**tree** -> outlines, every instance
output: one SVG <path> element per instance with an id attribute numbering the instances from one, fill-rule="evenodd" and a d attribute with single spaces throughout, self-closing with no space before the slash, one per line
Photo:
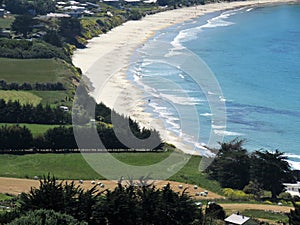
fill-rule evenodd
<path id="1" fill-rule="evenodd" d="M 35 22 L 32 16 L 30 15 L 21 15 L 17 16 L 12 24 L 12 30 L 19 34 L 23 34 L 23 35 L 26 39 L 28 32 L 32 31 L 33 27 L 33 26 Z"/>
<path id="2" fill-rule="evenodd" d="M 238 140 L 236 139 L 227 143 L 222 143 L 220 148 L 215 159 L 212 163 L 206 170 L 210 178 L 214 179 L 220 182 L 221 186 L 225 188 L 241 189 L 249 183 L 250 177 L 250 162 L 249 157 L 246 150 L 242 146 L 244 142 L 243 140 Z"/>
<path id="3" fill-rule="evenodd" d="M 252 154 L 251 159 L 251 179 L 256 180 L 262 187 L 265 190 L 271 191 L 273 200 L 284 190 L 283 182 L 295 182 L 295 177 L 294 177 L 290 166 L 287 161 L 287 157 L 285 157 L 283 152 L 275 151 L 276 152 L 262 151 L 257 151 Z"/>
<path id="4" fill-rule="evenodd" d="M 69 183 L 61 181 L 62 182 L 57 182 L 56 178 L 49 175 L 42 180 L 40 180 L 40 184 L 39 188 L 33 188 L 27 193 L 22 193 L 20 197 L 20 208 L 21 212 L 26 212 L 39 209 L 54 210 L 54 211 L 68 214 L 81 221 L 85 221 L 89 223 L 93 218 L 91 217 L 92 213 L 92 208 L 96 204 L 99 194 L 95 187 L 86 191 L 80 187 L 75 185 L 74 182 Z"/>
<path id="5" fill-rule="evenodd" d="M 33 6 L 37 14 L 45 15 L 46 14 L 50 12 L 54 12 L 55 10 L 55 1 L 49 0 L 35 0 Z"/>
<path id="6" fill-rule="evenodd" d="M 289 224 L 292 225 L 299 225 L 300 223 L 300 205 L 295 203 L 296 202 L 293 202 L 294 210 L 290 210 L 290 213 L 288 214 L 289 220 Z"/>
<path id="7" fill-rule="evenodd" d="M 263 194 L 264 192 L 260 184 L 255 180 L 256 181 L 250 181 L 248 185 L 245 186 L 243 190 L 246 194 L 250 194 L 254 196 L 253 197 L 257 200 L 259 200 Z"/>
<path id="8" fill-rule="evenodd" d="M 56 224 L 65 225 L 70 225 L 68 224 L 77 225 L 87 225 L 87 223 L 85 222 L 80 222 L 71 216 L 66 214 L 62 214 L 54 211 L 53 210 L 49 210 L 39 209 L 41 210 L 30 211 L 24 215 L 16 219 L 9 223 L 7 224 L 10 225 L 22 225 L 26 224 L 35 225 L 58 225 Z"/>
<path id="9" fill-rule="evenodd" d="M 206 217 L 208 217 L 214 219 L 224 220 L 226 216 L 226 214 L 222 206 L 219 205 L 213 202 L 207 205 L 209 206 L 205 209 L 205 213 Z"/>

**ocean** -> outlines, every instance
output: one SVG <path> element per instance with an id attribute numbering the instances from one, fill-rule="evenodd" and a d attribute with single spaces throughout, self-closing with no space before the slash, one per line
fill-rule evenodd
<path id="1" fill-rule="evenodd" d="M 202 146 L 217 148 L 219 142 L 232 140 L 238 138 L 246 140 L 244 147 L 250 151 L 261 150 L 279 150 L 285 152 L 294 168 L 300 169 L 300 5 L 280 5 L 274 6 L 251 8 L 249 7 L 209 14 L 199 18 L 161 30 L 136 51 L 128 72 L 128 77 L 144 90 L 146 111 L 151 113 L 155 117 L 163 119 L 166 129 L 183 139 L 185 143 L 191 145 L 202 154 L 209 154 Z"/>

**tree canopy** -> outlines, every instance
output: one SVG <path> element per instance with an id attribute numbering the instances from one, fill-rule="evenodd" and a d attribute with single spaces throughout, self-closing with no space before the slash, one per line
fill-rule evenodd
<path id="1" fill-rule="evenodd" d="M 272 198 L 274 198 L 284 190 L 283 182 L 294 182 L 296 181 L 294 177 L 290 166 L 287 161 L 287 157 L 285 157 L 283 152 L 275 151 L 276 152 L 262 151 L 258 151 L 254 152 L 251 156 L 251 174 L 252 180 L 257 180 L 257 182 L 261 184 L 263 189 L 271 191 L 272 195 Z"/>
<path id="2" fill-rule="evenodd" d="M 207 172 L 210 178 L 219 181 L 222 187 L 242 190 L 244 188 L 245 192 L 252 194 L 257 198 L 262 194 L 262 190 L 266 190 L 272 192 L 272 198 L 274 198 L 284 190 L 284 186 L 283 183 L 292 182 L 296 181 L 291 168 L 283 152 L 277 150 L 273 152 L 269 151 L 256 151 L 250 154 L 242 146 L 244 141 L 236 139 L 227 143 L 222 143 L 219 151 L 213 163 L 207 168 Z"/>
<path id="3" fill-rule="evenodd" d="M 250 162 L 247 151 L 242 147 L 244 140 L 234 140 L 227 143 L 222 143 L 220 148 L 215 159 L 211 165 L 207 169 L 209 176 L 213 179 L 219 181 L 222 187 L 226 187 L 238 189 L 242 189 L 242 188 L 249 183 L 250 177 L 250 171 L 249 173 L 250 166 Z"/>

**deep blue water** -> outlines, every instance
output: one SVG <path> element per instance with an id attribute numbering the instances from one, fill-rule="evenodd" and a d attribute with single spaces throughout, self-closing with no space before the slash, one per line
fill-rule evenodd
<path id="1" fill-rule="evenodd" d="M 198 19 L 168 28 L 157 33 L 157 35 L 142 46 L 137 52 L 135 63 L 131 70 L 130 76 L 146 91 L 147 98 L 152 99 L 146 110 L 163 119 L 167 128 L 185 139 L 187 143 L 191 143 L 195 146 L 207 144 L 212 133 L 224 137 L 224 141 L 238 137 L 246 139 L 245 147 L 251 151 L 260 149 L 279 150 L 295 156 L 291 160 L 298 161 L 300 157 L 300 5 L 281 5 L 262 8 L 246 8 L 207 15 Z M 218 93 L 220 102 L 224 102 L 226 106 L 226 129 L 217 125 L 212 116 L 212 105 L 208 97 L 217 93 L 207 91 L 212 89 L 199 87 L 194 77 L 201 76 L 201 72 L 193 71 L 189 70 L 198 63 L 191 60 L 188 71 L 178 66 L 174 62 L 170 63 L 167 55 L 177 53 L 177 61 L 180 66 L 180 53 L 184 61 L 188 51 L 202 59 L 211 70 L 219 84 L 223 94 Z M 216 82 L 205 83 L 204 85 L 214 86 Z M 196 116 L 192 108 L 196 108 Z M 200 134 L 196 133 L 200 127 Z"/>

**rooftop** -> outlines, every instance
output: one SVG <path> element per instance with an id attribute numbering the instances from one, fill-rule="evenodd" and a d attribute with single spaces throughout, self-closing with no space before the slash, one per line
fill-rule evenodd
<path id="1" fill-rule="evenodd" d="M 225 219 L 225 223 L 226 222 L 238 225 L 242 225 L 246 223 L 250 218 L 251 217 L 247 217 L 242 215 L 235 214 L 233 214 L 231 215 Z"/>

